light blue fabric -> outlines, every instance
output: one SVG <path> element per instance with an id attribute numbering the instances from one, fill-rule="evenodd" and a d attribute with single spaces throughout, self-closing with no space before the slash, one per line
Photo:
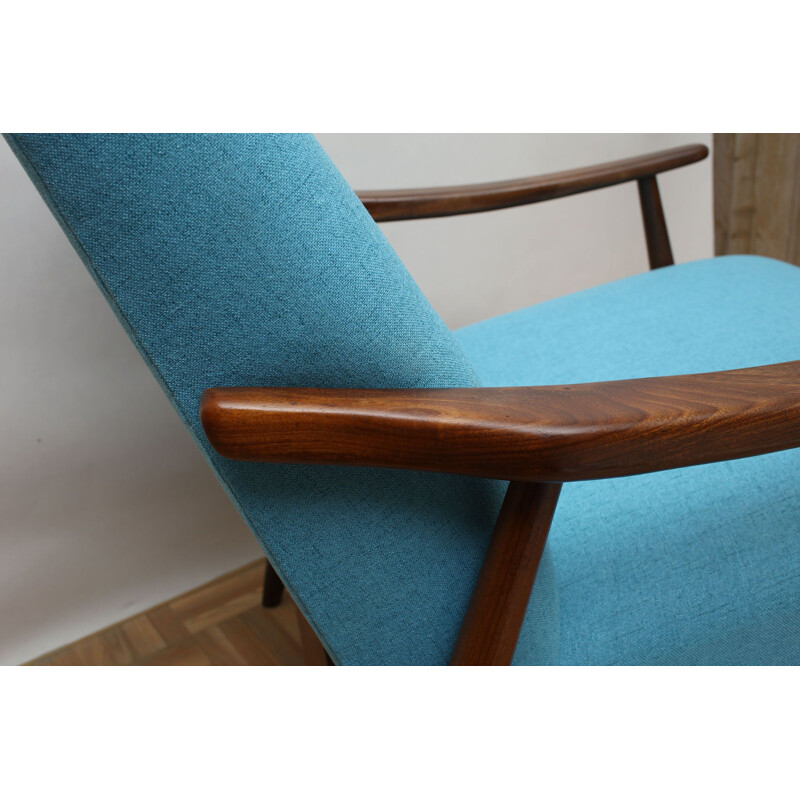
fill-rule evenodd
<path id="1" fill-rule="evenodd" d="M 312 137 L 290 135 L 14 135 L 9 140 L 229 493 L 338 663 L 445 663 L 452 648 L 502 495 L 503 484 L 463 478 L 374 470 L 246 464 L 223 460 L 211 452 L 196 419 L 201 390 L 216 385 L 406 386 L 474 386 L 476 375 L 487 385 L 536 385 L 735 368 L 800 358 L 800 270 L 766 259 L 731 257 L 665 269 L 543 304 L 450 334 L 429 306 L 357 199 Z M 612 481 L 565 486 L 514 663 L 724 664 L 800 663 L 800 454 L 794 452 Z M 562 610 L 559 622 L 554 561 Z"/>
<path id="2" fill-rule="evenodd" d="M 17 135 L 8 139 L 230 495 L 337 662 L 349 664 L 440 664 L 448 661 L 501 500 L 504 484 L 465 478 L 375 470 L 249 464 L 224 460 L 212 452 L 197 421 L 200 392 L 210 386 L 446 387 L 475 385 L 475 375 L 459 345 L 426 301 L 357 198 L 313 138 L 301 135 Z M 537 581 L 517 657 L 523 663 L 553 663 L 559 627 L 551 559 L 547 552 Z"/>
<path id="3" fill-rule="evenodd" d="M 549 538 L 556 569 L 562 624 L 559 662 L 565 664 L 800 664 L 800 449 L 755 458 L 620 479 L 564 485 Z M 665 268 L 555 300 L 462 329 L 456 333 L 486 386 L 561 384 L 731 369 L 800 359 L 800 268 L 767 259 L 738 255 Z"/>

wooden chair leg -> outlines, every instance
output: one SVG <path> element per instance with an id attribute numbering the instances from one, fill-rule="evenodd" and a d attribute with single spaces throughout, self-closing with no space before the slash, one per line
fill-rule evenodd
<path id="1" fill-rule="evenodd" d="M 297 612 L 298 625 L 300 630 L 302 647 L 306 666 L 326 666 L 333 665 L 333 662 L 311 626 L 298 607 Z"/>
<path id="2" fill-rule="evenodd" d="M 656 177 L 655 175 L 637 180 L 650 265 L 651 269 L 672 265 L 674 261 Z"/>
<path id="3" fill-rule="evenodd" d="M 509 486 L 467 611 L 450 661 L 451 665 L 507 665 L 511 663 L 562 484 L 512 482 Z"/>
<path id="4" fill-rule="evenodd" d="M 266 563 L 262 597 L 262 606 L 266 608 L 276 607 L 280 604 L 284 590 L 284 586 L 280 578 L 268 559 Z"/>

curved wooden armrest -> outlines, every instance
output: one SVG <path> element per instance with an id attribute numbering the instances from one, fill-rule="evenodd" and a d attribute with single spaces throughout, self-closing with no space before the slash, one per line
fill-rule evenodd
<path id="1" fill-rule="evenodd" d="M 375 221 L 390 221 L 416 219 L 480 212 L 539 202 L 593 190 L 648 177 L 702 160 L 708 156 L 708 147 L 696 143 L 632 158 L 556 173 L 507 181 L 457 186 L 380 191 L 362 191 L 357 194 Z"/>
<path id="2" fill-rule="evenodd" d="M 342 464 L 444 472 L 518 481 L 555 482 L 609 478 L 745 457 L 800 446 L 800 360 L 781 364 L 725 372 L 560 386 L 462 389 L 385 390 L 274 388 L 215 388 L 204 391 L 200 411 L 203 427 L 212 445 L 222 456 L 242 460 L 294 463 Z"/>

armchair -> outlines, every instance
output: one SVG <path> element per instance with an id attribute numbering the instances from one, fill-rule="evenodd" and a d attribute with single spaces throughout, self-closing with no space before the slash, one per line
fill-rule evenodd
<path id="1" fill-rule="evenodd" d="M 752 257 L 723 258 L 665 269 L 673 261 L 655 174 L 703 159 L 707 148 L 694 146 L 550 176 L 461 187 L 353 194 L 311 138 L 290 136 L 14 136 L 10 141 L 271 559 L 264 601 L 278 601 L 283 577 L 305 615 L 309 658 L 344 663 L 796 663 L 800 657 L 797 552 L 800 505 L 793 478 L 800 444 L 800 333 L 796 320 L 800 273 L 790 265 Z M 365 212 L 382 221 L 488 211 L 630 182 L 638 185 L 651 268 L 658 270 L 449 333 L 427 304 Z"/>

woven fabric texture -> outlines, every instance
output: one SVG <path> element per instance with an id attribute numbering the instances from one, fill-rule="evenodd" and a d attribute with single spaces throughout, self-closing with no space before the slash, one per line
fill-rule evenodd
<path id="1" fill-rule="evenodd" d="M 555 563 L 562 622 L 559 662 L 563 664 L 800 664 L 800 449 L 765 456 L 628 478 L 564 485 L 549 539 Z M 800 268 L 764 258 L 733 256 L 666 268 L 568 296 L 460 330 L 457 335 L 486 385 L 562 384 L 732 369 L 800 359 Z"/>
<path id="2" fill-rule="evenodd" d="M 442 664 L 448 661 L 505 488 L 502 483 L 445 476 L 376 470 L 248 464 L 224 460 L 211 451 L 198 422 L 200 392 L 211 386 L 450 387 L 475 385 L 476 377 L 459 344 L 429 305 L 355 195 L 312 136 L 299 135 L 14 135 L 6 137 L 43 195 L 221 481 L 334 658 L 343 664 Z M 516 660 L 521 663 L 551 663 L 555 659 L 559 626 L 552 564 L 548 551 L 540 571 Z"/>

